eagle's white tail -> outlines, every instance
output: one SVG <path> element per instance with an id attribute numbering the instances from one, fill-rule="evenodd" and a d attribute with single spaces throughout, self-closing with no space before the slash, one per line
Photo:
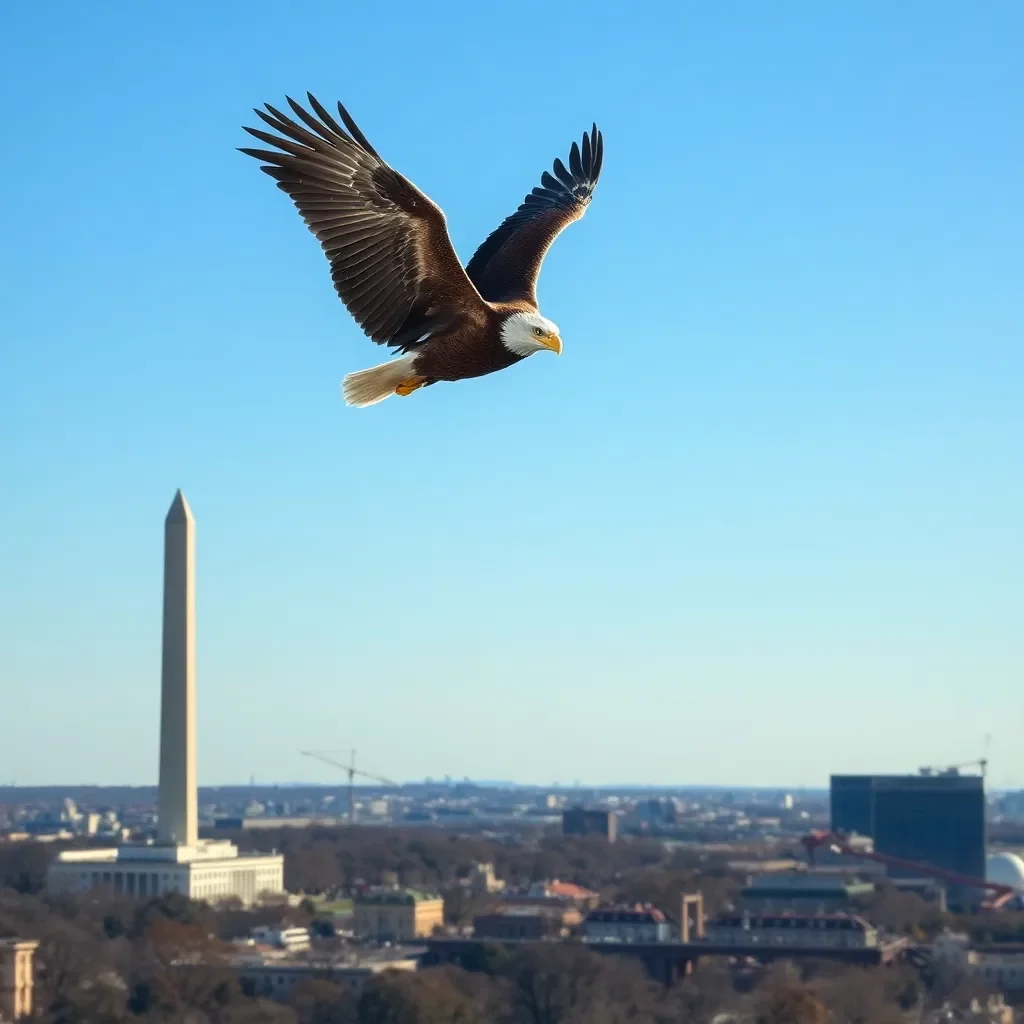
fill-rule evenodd
<path id="1" fill-rule="evenodd" d="M 375 404 L 394 394 L 399 385 L 416 376 L 412 366 L 417 353 L 409 353 L 398 358 L 371 368 L 351 373 L 344 377 L 342 387 L 345 400 L 348 405 L 363 407 Z"/>

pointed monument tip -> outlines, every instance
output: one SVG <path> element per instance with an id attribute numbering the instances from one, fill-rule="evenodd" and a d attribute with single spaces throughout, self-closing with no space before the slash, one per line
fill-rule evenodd
<path id="1" fill-rule="evenodd" d="M 184 523 L 194 521 L 190 508 L 180 488 L 177 491 L 166 518 L 166 523 Z"/>

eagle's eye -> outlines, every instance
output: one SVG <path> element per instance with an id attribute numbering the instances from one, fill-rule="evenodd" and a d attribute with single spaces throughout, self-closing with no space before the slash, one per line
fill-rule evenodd
<path id="1" fill-rule="evenodd" d="M 544 333 L 543 329 L 539 327 L 532 328 L 535 336 L 541 337 Z"/>

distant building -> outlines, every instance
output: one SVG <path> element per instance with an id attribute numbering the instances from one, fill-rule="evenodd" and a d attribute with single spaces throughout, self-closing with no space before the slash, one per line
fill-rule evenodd
<path id="1" fill-rule="evenodd" d="M 1005 794 L 999 802 L 1001 813 L 1011 820 L 1019 820 L 1024 819 L 1024 790 L 1021 790 Z"/>
<path id="2" fill-rule="evenodd" d="M 812 915 L 779 914 L 771 915 L 730 914 L 721 916 L 706 924 L 706 941 L 717 944 L 803 948 L 873 948 L 879 945 L 877 929 L 862 917 L 842 914 Z"/>
<path id="3" fill-rule="evenodd" d="M 598 893 L 583 886 L 555 879 L 550 881 L 533 883 L 527 891 L 528 898 L 550 898 L 564 901 L 582 907 L 595 905 L 599 899 Z"/>
<path id="4" fill-rule="evenodd" d="M 936 976 L 954 980 L 965 975 L 981 981 L 990 989 L 1018 997 L 1024 992 L 1024 953 L 1018 947 L 1006 952 L 993 952 L 972 950 L 967 934 L 946 932 L 936 938 L 931 947 L 931 966 Z"/>
<path id="5" fill-rule="evenodd" d="M 655 797 L 639 801 L 635 808 L 635 817 L 641 824 L 656 828 L 676 825 L 678 821 L 678 809 L 674 800 Z"/>
<path id="6" fill-rule="evenodd" d="M 384 889 L 369 891 L 359 895 L 353 900 L 353 928 L 355 936 L 383 941 L 408 941 L 430 936 L 444 924 L 444 901 L 439 895 L 426 893 L 411 889 Z"/>
<path id="7" fill-rule="evenodd" d="M 877 776 L 865 775 L 832 775 L 830 781 L 830 823 L 832 831 L 874 837 L 874 783 Z"/>
<path id="8" fill-rule="evenodd" d="M 609 842 L 614 842 L 616 838 L 616 817 L 613 812 L 601 809 L 587 809 L 580 806 L 564 811 L 562 817 L 562 830 L 564 835 L 571 836 L 601 836 Z"/>
<path id="9" fill-rule="evenodd" d="M 937 880 L 926 878 L 890 878 L 888 884 L 898 891 L 912 894 L 918 896 L 927 902 L 933 903 L 938 911 L 944 914 L 947 910 L 947 887 Z"/>
<path id="10" fill-rule="evenodd" d="M 422 824 L 434 822 L 436 820 L 435 816 L 431 811 L 414 809 L 407 812 L 404 816 L 403 821 L 409 824 Z"/>
<path id="11" fill-rule="evenodd" d="M 288 999 L 296 986 L 304 980 L 326 980 L 339 984 L 358 998 L 369 978 L 388 971 L 415 971 L 418 967 L 417 955 L 399 951 L 398 955 L 392 956 L 381 954 L 334 961 L 301 960 L 295 961 L 257 954 L 241 954 L 232 959 L 231 963 L 244 990 L 254 995 L 283 1001 Z"/>
<path id="12" fill-rule="evenodd" d="M 649 904 L 599 907 L 588 915 L 582 924 L 582 935 L 589 941 L 606 941 L 624 943 L 648 943 L 669 941 L 672 937 L 673 928 L 663 912 Z"/>
<path id="13" fill-rule="evenodd" d="M 753 913 L 782 913 L 787 911 L 805 914 L 822 914 L 841 911 L 852 911 L 866 904 L 877 890 L 874 884 L 836 874 L 815 875 L 801 872 L 790 874 L 766 874 L 754 877 L 740 893 L 741 907 Z"/>
<path id="14" fill-rule="evenodd" d="M 729 860 L 727 864 L 729 870 L 748 875 L 758 874 L 781 873 L 787 873 L 797 870 L 802 863 L 793 857 L 786 858 Z"/>
<path id="15" fill-rule="evenodd" d="M 831 809 L 833 830 L 856 831 L 873 837 L 875 852 L 898 858 L 925 863 L 935 867 L 979 879 L 985 878 L 985 798 L 983 777 L 950 772 L 899 776 L 831 776 Z M 970 907 L 979 902 L 982 894 L 963 885 L 947 885 L 947 899 L 952 908 Z M 889 866 L 888 873 L 892 878 L 917 878 L 912 869 Z"/>
<path id="16" fill-rule="evenodd" d="M 600 901 L 600 894 L 581 886 L 555 879 L 554 880 L 537 882 L 524 891 L 510 892 L 503 897 L 503 903 L 510 904 L 560 905 L 573 906 L 582 910 L 596 909 Z"/>
<path id="17" fill-rule="evenodd" d="M 270 817 L 218 816 L 213 820 L 213 828 L 218 831 L 242 831 L 291 828 L 300 829 L 316 826 L 335 827 L 344 823 L 345 819 L 338 817 L 323 816 L 313 817 Z"/>
<path id="18" fill-rule="evenodd" d="M 138 898 L 146 898 L 176 892 L 193 899 L 214 903 L 235 897 L 247 906 L 283 892 L 283 857 L 279 855 L 243 856 L 229 841 L 202 840 L 195 846 L 124 845 L 114 849 L 64 850 L 48 869 L 48 887 L 55 892 L 79 892 L 100 886 Z"/>
<path id="19" fill-rule="evenodd" d="M 1018 891 L 1018 895 L 1012 899 L 1008 906 L 1018 909 L 1024 908 L 1024 860 L 1017 854 L 1006 851 L 989 855 L 986 861 L 986 880 L 1010 886 Z"/>
<path id="20" fill-rule="evenodd" d="M 995 988 L 1004 993 L 1016 997 L 1024 993 L 1024 954 L 1018 953 L 979 952 L 973 951 L 967 955 L 969 972 L 988 987 Z"/>
<path id="21" fill-rule="evenodd" d="M 847 835 L 846 845 L 850 847 L 851 853 L 844 852 L 838 848 L 826 845 L 818 848 L 815 853 L 813 871 L 817 873 L 836 872 L 855 873 L 865 878 L 869 877 L 884 881 L 888 873 L 885 865 L 864 855 L 874 852 L 874 841 L 870 836 L 859 834 Z"/>
<path id="22" fill-rule="evenodd" d="M 309 928 L 297 927 L 274 928 L 267 926 L 260 926 L 252 929 L 251 934 L 253 941 L 257 943 L 270 945 L 283 950 L 294 952 L 310 949 L 311 941 Z"/>
<path id="23" fill-rule="evenodd" d="M 991 995 L 984 999 L 972 998 L 967 1006 L 959 1009 L 955 1008 L 948 1002 L 934 1011 L 932 1016 L 928 1018 L 928 1024 L 1014 1024 L 1015 1016 L 1014 1008 L 1006 1003 L 1002 995 Z"/>
<path id="24" fill-rule="evenodd" d="M 15 1021 L 33 1017 L 34 953 L 38 946 L 36 941 L 13 938 L 0 938 L 0 1021 Z"/>
<path id="25" fill-rule="evenodd" d="M 566 937 L 580 922 L 582 918 L 579 912 L 574 908 L 562 906 L 536 906 L 524 905 L 502 907 L 492 912 L 475 916 L 473 923 L 474 936 L 481 939 L 538 941 L 543 939 Z"/>
<path id="26" fill-rule="evenodd" d="M 468 882 L 469 887 L 475 894 L 491 894 L 502 891 L 505 887 L 505 882 L 496 878 L 493 863 L 475 862 L 472 867 Z"/>

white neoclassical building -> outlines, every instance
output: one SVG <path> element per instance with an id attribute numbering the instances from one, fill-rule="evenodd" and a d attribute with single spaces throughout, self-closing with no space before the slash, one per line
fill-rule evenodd
<path id="1" fill-rule="evenodd" d="M 241 855 L 234 843 L 224 840 L 200 840 L 198 834 L 196 751 L 195 605 L 194 582 L 195 556 L 195 521 L 182 493 L 178 490 L 165 521 L 160 751 L 157 837 L 154 843 L 126 844 L 114 848 L 63 851 L 50 866 L 48 882 L 52 890 L 79 891 L 102 885 L 139 898 L 174 892 L 196 899 L 214 902 L 234 897 L 249 905 L 262 898 L 283 893 L 283 856 L 278 854 Z"/>
<path id="2" fill-rule="evenodd" d="M 49 887 L 55 891 L 81 891 L 101 886 L 141 898 L 173 892 L 212 903 L 235 897 L 247 906 L 283 892 L 283 855 L 242 855 L 230 841 L 199 840 L 194 846 L 173 846 L 125 844 L 116 848 L 63 851 L 49 869 Z"/>

